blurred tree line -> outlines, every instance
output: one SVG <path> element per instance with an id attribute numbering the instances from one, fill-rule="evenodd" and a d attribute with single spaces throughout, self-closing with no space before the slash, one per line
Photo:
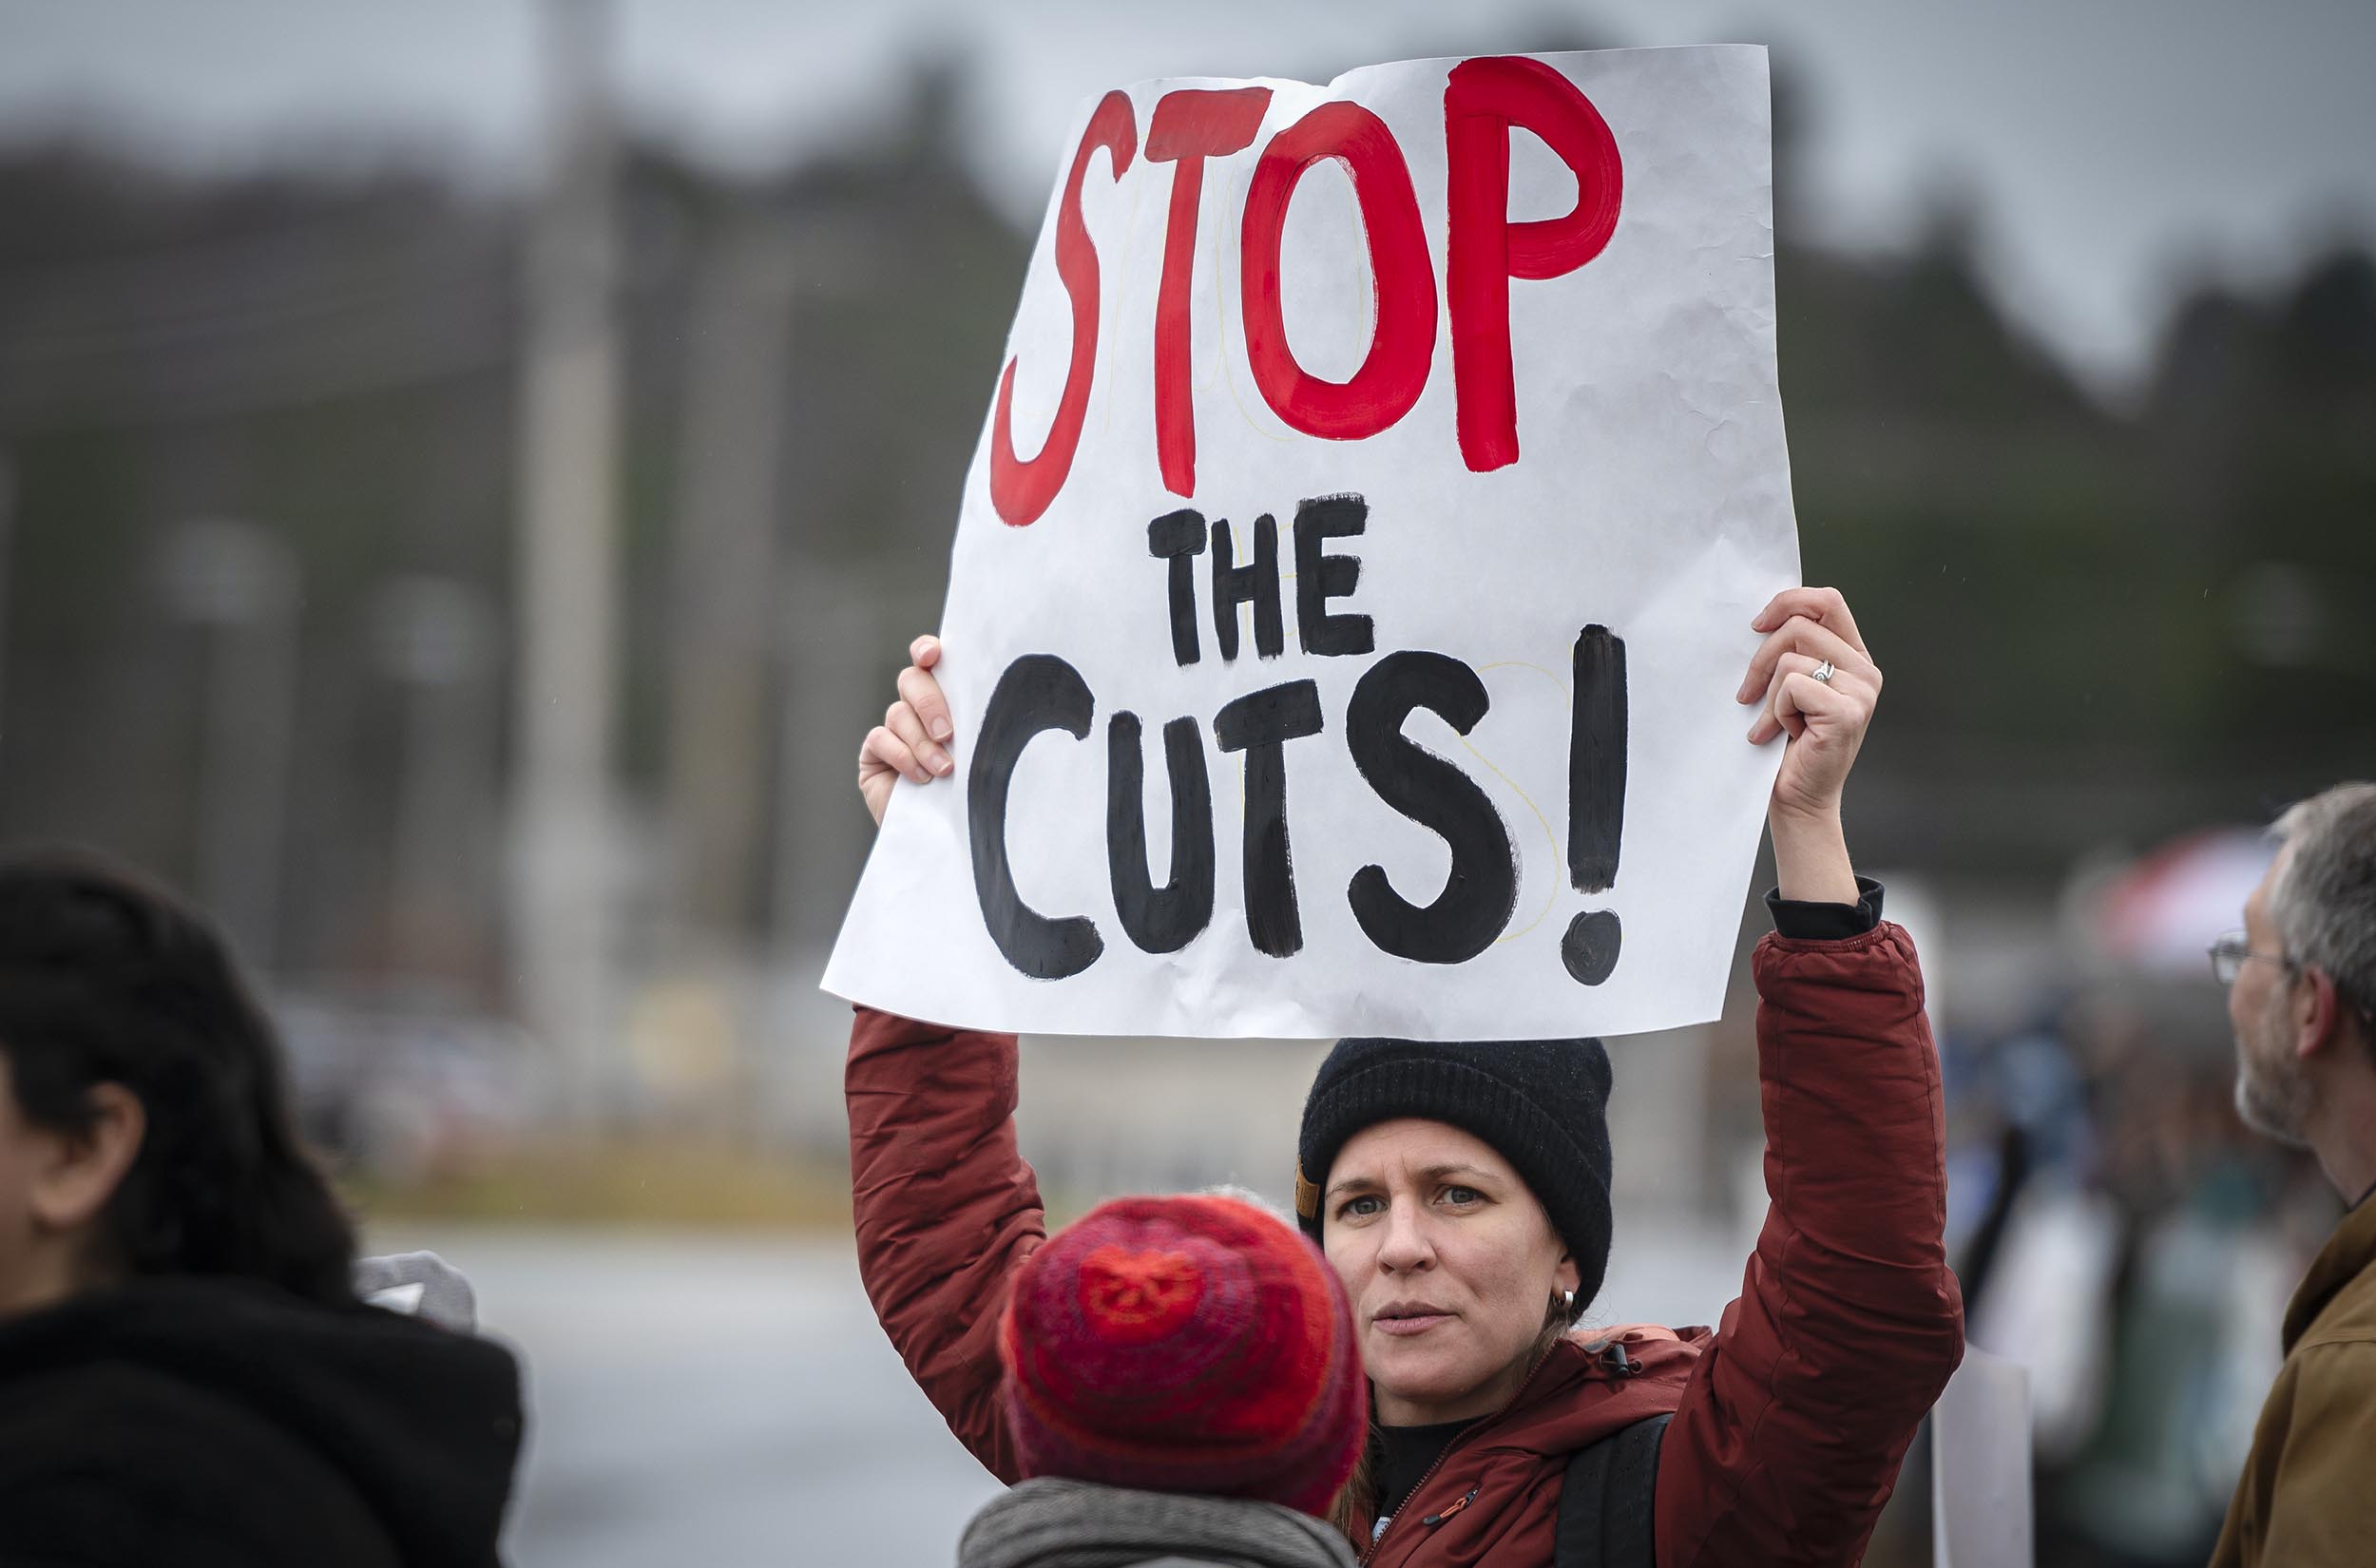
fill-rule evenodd
<path id="1" fill-rule="evenodd" d="M 421 172 L 179 177 L 71 143 L 0 150 L 0 833 L 100 842 L 197 888 L 284 972 L 429 973 L 497 1001 L 523 214 L 519 205 Z M 2046 880 L 2083 848 L 2264 808 L 2376 761 L 2376 264 L 2357 251 L 2326 256 L 2262 298 L 2206 290 L 2176 312 L 2136 406 L 2109 409 L 2004 319 L 1978 276 L 1976 221 L 1946 210 L 1907 253 L 1843 254 L 1796 232 L 1785 157 L 1779 244 L 1782 369 L 1807 577 L 1846 589 L 1891 683 L 1855 803 L 1860 851 L 1874 862 Z M 640 143 L 623 170 L 626 364 L 623 778 L 639 822 L 636 939 L 815 945 L 831 937 L 870 835 L 847 778 L 909 636 L 936 618 L 956 498 L 985 411 L 1030 243 L 987 202 L 960 158 L 948 73 L 924 71 L 890 130 L 768 178 L 733 178 Z M 763 625 L 730 638 L 714 601 L 738 585 L 689 558 L 704 463 L 767 449 L 738 505 L 758 508 Z M 704 812 L 719 777 L 741 780 L 746 811 Z M 744 310 L 756 268 L 778 286 L 776 311 Z M 758 698 L 696 723 L 723 682 Z M 760 376 L 718 349 L 757 341 Z"/>

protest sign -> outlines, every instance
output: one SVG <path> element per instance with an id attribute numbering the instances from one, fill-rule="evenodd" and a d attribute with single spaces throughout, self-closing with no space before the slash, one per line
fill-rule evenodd
<path id="1" fill-rule="evenodd" d="M 1932 1510 L 1935 1568 L 2032 1568 L 2034 1561 L 2031 1428 L 2027 1373 L 2022 1365 L 1997 1357 L 1970 1346 L 1933 1409 Z"/>
<path id="2" fill-rule="evenodd" d="M 1774 356 L 1768 75 L 1762 48 L 1727 47 L 1411 62 L 1355 70 L 1330 84 L 1161 80 L 1102 94 L 1077 115 L 959 510 L 940 675 L 958 732 L 952 780 L 897 789 L 824 981 L 836 993 L 913 1016 L 996 1029 L 1214 1036 L 1506 1038 L 1667 1028 L 1717 1014 L 1778 744 L 1753 749 L 1734 693 L 1756 641 L 1751 617 L 1798 572 Z"/>

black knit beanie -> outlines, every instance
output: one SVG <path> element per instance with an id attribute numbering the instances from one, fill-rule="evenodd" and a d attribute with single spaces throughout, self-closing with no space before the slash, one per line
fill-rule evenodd
<path id="1" fill-rule="evenodd" d="M 1605 1116 L 1612 1076 L 1605 1049 L 1597 1039 L 1447 1043 L 1351 1037 L 1340 1042 L 1321 1064 L 1304 1107 L 1297 1155 L 1296 1206 L 1300 1225 L 1316 1242 L 1322 1236 L 1321 1196 L 1332 1160 L 1347 1141 L 1367 1127 L 1390 1119 L 1415 1118 L 1446 1122 L 1482 1138 L 1511 1163 L 1544 1208 L 1579 1271 L 1578 1311 L 1597 1295 L 1605 1272 L 1611 1232 L 1611 1153 Z"/>

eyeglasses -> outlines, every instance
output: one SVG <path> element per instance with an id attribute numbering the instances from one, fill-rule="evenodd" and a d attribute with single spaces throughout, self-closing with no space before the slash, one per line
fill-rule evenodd
<path id="1" fill-rule="evenodd" d="M 2213 977 L 2222 986 L 2232 986 L 2245 962 L 2257 961 L 2276 964 L 2290 971 L 2302 967 L 2295 961 L 2281 954 L 2267 954 L 2250 950 L 2246 932 L 2231 931 L 2211 944 L 2207 950 Z M 2371 1040 L 2376 1040 L 2376 1006 L 2362 1006 L 2336 983 L 2336 997 L 2341 1006 L 2356 1017 Z"/>
<path id="2" fill-rule="evenodd" d="M 2207 950 L 2213 977 L 2222 986 L 2233 985 L 2244 963 L 2253 961 L 2274 963 L 2290 970 L 2294 962 L 2281 954 L 2270 954 L 2251 951 L 2246 932 L 2231 931 L 2211 944 Z"/>

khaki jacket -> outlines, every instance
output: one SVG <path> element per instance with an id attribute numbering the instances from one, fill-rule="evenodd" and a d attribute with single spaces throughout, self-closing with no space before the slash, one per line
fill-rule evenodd
<path id="1" fill-rule="evenodd" d="M 2213 1558 L 2213 1568 L 2319 1568 L 2376 1562 L 2376 1201 L 2364 1201 L 2338 1225 L 2298 1288 L 2283 1324 L 2284 1363 L 2262 1410 L 2251 1449 Z"/>

